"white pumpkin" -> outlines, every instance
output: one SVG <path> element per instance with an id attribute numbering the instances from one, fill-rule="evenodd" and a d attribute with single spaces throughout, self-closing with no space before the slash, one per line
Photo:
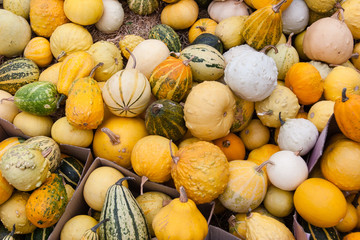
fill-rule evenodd
<path id="1" fill-rule="evenodd" d="M 212 19 L 219 23 L 221 21 L 227 18 L 234 16 L 249 16 L 252 11 L 251 10 L 244 2 L 236 0 L 231 0 L 223 1 L 213 0 L 209 5 L 207 10 L 210 17 Z"/>
<path id="2" fill-rule="evenodd" d="M 288 150 L 282 150 L 275 153 L 270 157 L 268 161 L 267 168 L 266 166 L 268 177 L 271 183 L 275 186 L 283 190 L 288 191 L 292 191 L 296 189 L 301 183 L 307 179 L 308 175 L 308 168 L 306 163 L 303 158 L 296 153 Z"/>
<path id="3" fill-rule="evenodd" d="M 278 72 L 275 61 L 273 59 L 262 52 L 252 51 L 243 51 L 242 54 L 236 56 L 225 66 L 224 79 L 226 83 L 237 96 L 247 101 L 261 101 L 268 97 L 276 87 Z"/>
<path id="4" fill-rule="evenodd" d="M 308 24 L 309 20 L 309 9 L 304 0 L 293 0 L 289 7 L 282 12 L 283 33 L 288 34 L 292 33 L 297 34 L 301 32 L 305 29 Z"/>
<path id="5" fill-rule="evenodd" d="M 324 80 L 331 71 L 332 69 L 329 65 L 323 62 L 311 60 L 309 63 L 315 67 L 319 72 L 323 80 Z"/>
<path id="6" fill-rule="evenodd" d="M 319 135 L 317 127 L 313 124 L 310 120 L 302 118 L 292 118 L 294 119 L 289 119 L 284 122 L 281 126 L 279 132 L 277 140 L 278 145 L 281 150 L 289 150 L 295 152 L 300 151 L 299 155 L 303 156 L 307 154 L 314 146 L 316 142 Z"/>
<path id="7" fill-rule="evenodd" d="M 256 50 L 247 44 L 242 44 L 231 48 L 225 52 L 224 52 L 223 56 L 225 60 L 225 64 L 229 63 L 230 60 L 235 57 L 239 55 L 244 51 L 250 50 L 251 51 L 256 51 Z"/>
<path id="8" fill-rule="evenodd" d="M 103 14 L 99 21 L 95 24 L 95 27 L 100 31 L 104 33 L 111 33 L 117 31 L 122 25 L 124 21 L 124 11 L 121 3 L 117 0 L 103 0 L 103 4 L 104 8 Z"/>

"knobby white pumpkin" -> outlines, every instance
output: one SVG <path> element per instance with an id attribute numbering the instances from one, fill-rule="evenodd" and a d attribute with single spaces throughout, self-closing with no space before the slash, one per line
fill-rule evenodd
<path id="1" fill-rule="evenodd" d="M 103 0 L 104 9 L 102 17 L 100 19 L 95 25 L 98 30 L 104 33 L 111 33 L 116 31 L 122 26 L 124 19 L 124 11 L 121 3 L 117 0 Z"/>
<path id="2" fill-rule="evenodd" d="M 230 60 L 239 55 L 244 51 L 250 50 L 251 51 L 256 51 L 256 50 L 247 44 L 243 44 L 233 47 L 231 47 L 228 51 L 224 52 L 223 56 L 225 60 L 225 64 L 229 63 L 230 61 Z"/>

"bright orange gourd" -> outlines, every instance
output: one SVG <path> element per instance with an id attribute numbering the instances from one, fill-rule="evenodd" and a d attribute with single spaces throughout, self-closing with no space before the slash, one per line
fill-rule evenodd
<path id="1" fill-rule="evenodd" d="M 279 0 L 250 0 L 251 2 L 251 3 L 255 9 L 259 9 L 265 7 L 269 5 L 274 5 L 279 3 L 281 1 Z M 285 9 L 289 7 L 293 0 L 287 0 L 280 8 L 280 10 L 284 11 Z"/>
<path id="2" fill-rule="evenodd" d="M 224 153 L 229 161 L 236 160 L 243 160 L 245 157 L 246 151 L 245 146 L 240 137 L 233 133 L 229 133 L 227 136 L 213 140 L 214 144 L 218 146 Z"/>
<path id="3" fill-rule="evenodd" d="M 1 171 L 0 172 L 0 205 L 2 204 L 10 198 L 13 192 L 14 188 L 13 186 L 9 184 L 7 180 L 2 176 Z"/>
<path id="4" fill-rule="evenodd" d="M 24 57 L 25 57 L 32 60 L 40 67 L 44 67 L 48 66 L 51 62 L 53 58 L 53 57 L 52 53 L 50 49 L 50 44 L 48 40 L 46 38 L 42 37 L 35 37 L 31 39 L 27 45 L 24 50 Z"/>
<path id="5" fill-rule="evenodd" d="M 189 43 L 191 43 L 200 35 L 204 33 L 208 33 L 215 34 L 215 30 L 217 25 L 217 22 L 209 18 L 200 18 L 193 24 L 189 30 L 188 34 L 189 36 Z"/>
<path id="6" fill-rule="evenodd" d="M 20 137 L 10 137 L 5 139 L 0 142 L 0 160 L 1 162 L 1 158 L 5 152 L 7 150 L 11 147 L 19 144 L 24 142 L 25 140 L 24 138 Z"/>

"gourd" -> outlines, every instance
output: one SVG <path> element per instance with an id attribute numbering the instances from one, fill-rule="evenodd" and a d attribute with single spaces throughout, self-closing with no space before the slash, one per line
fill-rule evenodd
<path id="1" fill-rule="evenodd" d="M 223 52 L 223 44 L 219 37 L 213 34 L 209 33 L 204 33 L 200 35 L 192 42 L 192 45 L 197 44 L 205 44 L 215 48 L 217 50 L 222 54 Z"/>
<path id="2" fill-rule="evenodd" d="M 154 69 L 151 74 L 149 81 L 153 95 L 158 99 L 167 99 L 171 100 L 175 102 L 180 102 L 185 96 L 191 88 L 193 79 L 192 76 L 192 70 L 190 66 L 191 59 L 185 60 L 180 59 L 172 56 L 169 56 Z"/>
<path id="3" fill-rule="evenodd" d="M 27 44 L 31 38 L 31 29 L 29 24 L 26 19 L 13 13 L 9 11 L 4 9 L 0 9 L 0 28 L 2 29 L 2 33 L 0 37 L 0 55 L 4 55 L 6 57 L 12 57 L 16 56 L 21 55 Z"/>
<path id="4" fill-rule="evenodd" d="M 123 25 L 124 19 L 124 10 L 121 3 L 117 1 L 113 0 L 103 0 L 103 13 L 100 19 L 95 23 L 95 27 L 100 31 L 104 33 L 112 33 L 118 30 Z"/>
<path id="5" fill-rule="evenodd" d="M 314 147 L 316 142 L 319 135 L 318 131 L 316 127 L 310 120 L 302 118 L 293 118 L 282 122 L 279 132 L 277 142 L 281 150 L 289 150 L 294 152 L 299 151 L 301 156 L 305 155 Z M 280 115 L 279 117 L 281 121 L 282 121 Z"/>
<path id="6" fill-rule="evenodd" d="M 243 142 L 240 137 L 235 134 L 230 132 L 227 136 L 213 140 L 213 143 L 219 147 L 224 153 L 229 161 L 236 160 L 240 160 L 245 158 L 246 150 L 245 151 L 245 146 Z"/>
<path id="7" fill-rule="evenodd" d="M 53 83 L 56 85 L 57 85 L 60 68 L 62 62 L 57 62 L 46 68 L 40 73 L 38 81 L 48 81 Z"/>
<path id="8" fill-rule="evenodd" d="M 159 8 L 159 0 L 127 0 L 128 5 L 131 11 L 139 15 L 149 15 L 151 14 Z"/>
<path id="9" fill-rule="evenodd" d="M 162 11 L 161 14 L 160 19 L 161 17 L 161 23 L 164 24 L 168 25 L 174 29 L 175 30 L 181 30 L 186 29 L 190 27 L 194 24 L 198 17 L 199 12 L 199 8 L 197 4 L 194 0 L 180 0 L 178 2 L 166 5 Z"/>
<path id="10" fill-rule="evenodd" d="M 25 57 L 32 60 L 40 67 L 45 67 L 49 65 L 53 59 L 53 57 L 50 48 L 50 43 L 46 38 L 42 37 L 34 37 L 29 41 L 24 50 L 24 57 Z"/>
<path id="11" fill-rule="evenodd" d="M 64 0 L 30 0 L 30 9 L 29 16 L 30 20 L 31 28 L 36 34 L 38 36 L 46 37 L 46 38 L 50 37 L 57 27 L 69 22 L 69 20 L 66 16 L 64 12 Z"/>
<path id="12" fill-rule="evenodd" d="M 226 18 L 220 21 L 216 27 L 215 31 L 215 35 L 219 37 L 223 44 L 225 49 L 229 49 L 231 48 L 245 43 L 245 41 L 242 35 L 242 32 L 244 24 L 248 16 L 244 15 L 246 16 L 234 16 Z M 228 1 L 227 1 L 223 3 L 230 2 Z"/>
<path id="13" fill-rule="evenodd" d="M 54 228 L 54 226 L 46 228 L 36 228 L 32 233 L 25 235 L 25 240 L 47 240 L 52 232 L 53 232 Z"/>
<path id="14" fill-rule="evenodd" d="M 338 19 L 337 14 L 342 14 L 342 10 L 340 10 L 331 17 L 322 18 L 312 24 L 308 27 L 304 36 L 303 45 L 303 50 L 307 57 L 313 60 L 317 60 L 332 64 L 341 64 L 347 61 L 351 57 L 354 44 L 353 38 L 351 32 L 344 21 L 343 16 L 341 21 Z M 322 41 L 318 41 L 322 36 L 327 36 Z"/>
<path id="15" fill-rule="evenodd" d="M 223 56 L 225 60 L 225 64 L 227 65 L 230 61 L 230 60 L 246 51 L 257 51 L 248 45 L 246 44 L 242 44 L 237 46 L 232 47 L 225 52 L 224 52 Z"/>
<path id="16" fill-rule="evenodd" d="M 14 126 L 19 129 L 27 136 L 33 137 L 34 136 L 50 136 L 51 134 L 51 130 L 53 123 L 53 119 L 49 116 L 40 116 L 32 114 L 25 112 L 19 112 L 15 117 L 13 121 Z"/>
<path id="17" fill-rule="evenodd" d="M 9 92 L 2 90 L 0 90 L 0 117 L 12 123 L 15 116 L 19 113 L 19 109 L 17 107 L 13 102 L 9 101 L 3 101 L 3 99 L 6 99 L 12 97 L 12 96 Z"/>
<path id="18" fill-rule="evenodd" d="M 25 207 L 26 215 L 30 222 L 36 226 L 42 228 L 50 227 L 57 223 L 60 218 L 65 211 L 66 206 L 68 201 L 66 190 L 63 182 L 61 176 L 55 173 L 52 173 L 49 178 L 48 177 L 41 187 L 32 192 L 27 202 Z"/>
<path id="19" fill-rule="evenodd" d="M 224 79 L 226 83 L 234 93 L 237 96 L 245 100 L 254 102 L 257 101 L 261 101 L 268 97 L 273 91 L 277 84 L 278 71 L 274 60 L 263 52 L 251 51 L 242 51 L 240 54 L 232 58 L 227 64 L 224 73 Z"/>
<path id="20" fill-rule="evenodd" d="M 207 11 L 211 19 L 212 19 L 219 23 L 223 20 L 230 17 L 237 16 L 248 16 L 252 12 L 250 8 L 242 1 L 232 0 L 228 0 L 230 1 L 212 1 L 209 5 L 207 9 Z"/>
<path id="21" fill-rule="evenodd" d="M 60 61 L 64 60 L 64 54 L 68 55 L 77 51 L 82 51 L 80 50 L 86 51 L 93 44 L 93 40 L 92 36 L 87 29 L 77 24 L 73 23 L 65 23 L 55 29 L 50 38 L 50 48 L 53 55 L 56 59 Z"/>
<path id="22" fill-rule="evenodd" d="M 353 230 L 354 230 L 357 225 L 358 219 L 357 211 L 355 207 L 351 202 L 347 202 L 347 211 L 345 216 L 342 221 L 338 223 L 335 227 L 338 231 L 343 233 L 352 231 Z"/>
<path id="23" fill-rule="evenodd" d="M 265 7 L 265 6 L 274 5 L 282 1 L 278 0 L 251 0 L 251 4 L 255 9 L 259 9 Z M 284 11 L 292 4 L 293 0 L 289 0 L 291 1 L 287 1 L 281 5 L 280 10 Z"/>
<path id="24" fill-rule="evenodd" d="M 171 27 L 165 24 L 157 24 L 150 29 L 149 35 L 149 39 L 157 39 L 165 43 L 168 48 L 171 52 L 180 52 L 181 50 L 181 44 L 179 36 Z"/>
<path id="25" fill-rule="evenodd" d="M 20 16 L 26 19 L 27 21 L 29 18 L 30 4 L 30 0 L 21 1 L 19 0 L 7 0 L 3 1 L 1 0 L 0 3 L 1 4 L 3 4 L 3 7 L 4 9 L 12 12 L 19 16 Z"/>
<path id="26" fill-rule="evenodd" d="M 265 208 L 273 215 L 280 218 L 285 217 L 289 215 L 293 212 L 294 208 L 293 201 L 293 192 L 291 191 L 286 191 L 276 187 L 274 185 L 270 185 L 267 190 L 266 195 L 263 202 Z"/>
<path id="27" fill-rule="evenodd" d="M 181 139 L 185 134 L 187 130 L 185 123 L 183 107 L 179 103 L 166 99 L 162 99 L 152 102 L 154 103 L 150 104 L 146 111 L 145 120 L 145 124 L 147 131 L 151 135 L 159 135 L 172 140 L 173 141 L 177 141 Z"/>
<path id="28" fill-rule="evenodd" d="M 274 144 L 265 144 L 258 148 L 251 150 L 248 155 L 247 160 L 250 161 L 254 162 L 259 165 L 268 160 L 271 156 L 272 155 L 280 150 L 279 146 Z M 266 165 L 261 169 L 266 173 Z"/>
<path id="29" fill-rule="evenodd" d="M 3 238 L 1 239 L 4 240 L 15 240 L 14 237 L 15 229 L 15 225 L 14 223 L 12 231 L 7 235 Z"/>
<path id="30" fill-rule="evenodd" d="M 234 120 L 230 129 L 231 132 L 238 132 L 242 130 L 248 125 L 252 118 L 253 114 L 255 110 L 255 106 L 254 102 L 244 100 L 234 95 L 236 108 L 235 109 Z"/>
<path id="31" fill-rule="evenodd" d="M 101 18 L 104 9 L 102 0 L 96 0 L 86 1 L 86 5 L 82 0 L 65 0 L 64 3 L 64 12 L 67 18 L 72 22 L 81 25 L 91 25 L 96 23 Z"/>
<path id="32" fill-rule="evenodd" d="M 318 61 L 311 60 L 309 63 L 315 67 L 319 72 L 323 80 L 325 80 L 327 76 L 332 70 L 334 68 L 330 68 L 330 66 L 326 63 Z"/>
<path id="33" fill-rule="evenodd" d="M 324 14 L 330 11 L 334 8 L 337 1 L 335 0 L 328 0 L 321 2 L 322 3 L 312 0 L 305 0 L 306 3 L 309 8 L 313 11 L 319 14 Z"/>
<path id="34" fill-rule="evenodd" d="M 229 163 L 229 167 L 230 175 L 225 191 L 218 197 L 222 205 L 228 209 L 235 212 L 240 213 L 246 213 L 252 209 L 254 209 L 259 206 L 265 197 L 266 192 L 267 188 L 268 182 L 266 175 L 262 169 L 263 165 L 258 165 L 254 162 L 243 160 L 234 160 Z"/>
<path id="35" fill-rule="evenodd" d="M 61 176 L 62 176 L 66 184 L 71 186 L 74 190 L 77 186 L 80 180 L 84 167 L 84 163 L 74 157 L 62 154 L 61 157 L 61 161 L 60 165 L 57 170 L 57 173 Z"/>
<path id="36" fill-rule="evenodd" d="M 339 240 L 341 239 L 338 232 L 335 227 L 334 227 L 325 228 L 317 227 L 305 221 L 301 216 L 297 215 L 297 219 L 298 223 L 302 226 L 305 232 L 310 234 L 311 235 L 310 238 L 317 239 L 324 239 L 335 240 Z"/>
<path id="37" fill-rule="evenodd" d="M 138 117 L 134 118 L 126 118 L 122 117 L 112 116 L 104 121 L 98 128 L 95 133 L 94 139 L 92 145 L 95 156 L 107 159 L 116 163 L 126 168 L 131 168 L 131 163 L 130 159 L 132 150 L 136 142 L 142 138 L 148 135 L 145 124 L 144 120 Z"/>
<path id="38" fill-rule="evenodd" d="M 282 23 L 280 7 L 287 1 L 283 0 L 275 5 L 269 5 L 264 7 L 257 10 L 248 17 L 245 22 L 242 33 L 246 43 L 257 50 L 261 49 L 268 45 L 273 45 L 277 44 L 280 39 L 282 32 Z"/>
<path id="39" fill-rule="evenodd" d="M 104 239 L 115 240 L 124 238 L 143 239 L 151 240 L 151 236 L 148 228 L 144 214 L 142 210 L 139 206 L 134 197 L 128 188 L 121 185 L 124 180 L 134 179 L 131 177 L 123 177 L 107 190 L 103 209 L 101 210 L 100 220 L 109 219 L 109 221 L 103 223 L 99 229 L 99 235 L 100 239 Z"/>
<path id="40" fill-rule="evenodd" d="M 145 40 L 145 39 L 140 36 L 132 34 L 128 34 L 130 35 L 125 35 L 119 42 L 119 47 L 123 56 L 127 59 L 129 59 L 130 55 L 130 52 L 134 52 L 133 51 L 138 44 Z M 126 48 L 130 50 L 131 51 L 126 50 Z"/>
<path id="41" fill-rule="evenodd" d="M 303 158 L 299 154 L 299 152 L 295 152 L 287 150 L 282 150 L 275 153 L 269 158 L 267 167 L 267 171 L 268 177 L 271 183 L 275 186 L 283 190 L 288 191 L 292 191 L 296 189 L 303 181 L 307 179 L 308 175 L 308 170 L 307 165 Z"/>
<path id="42" fill-rule="evenodd" d="M 160 210 L 155 216 L 152 223 L 156 238 L 160 240 L 170 239 L 173 238 L 186 240 L 197 239 L 205 239 L 208 232 L 208 226 L 207 222 L 205 218 L 198 209 L 193 201 L 187 197 L 187 194 L 185 188 L 181 186 L 179 189 L 180 194 L 179 198 L 173 199 L 169 204 L 162 208 Z M 188 231 L 184 231 L 185 228 Z"/>
<path id="43" fill-rule="evenodd" d="M 98 222 L 96 219 L 88 215 L 85 215 L 81 214 L 72 217 L 66 222 L 61 230 L 60 235 L 60 240 L 75 239 L 81 239 L 82 235 L 90 228 L 97 224 Z"/>
<path id="44" fill-rule="evenodd" d="M 263 125 L 261 121 L 259 119 L 253 118 L 255 119 L 251 119 L 249 123 L 244 129 L 240 131 L 240 135 L 239 135 L 243 142 L 247 150 L 252 150 L 260 147 L 268 143 L 270 139 L 270 130 L 267 126 Z"/>
<path id="45" fill-rule="evenodd" d="M 307 27 L 309 20 L 309 9 L 304 0 L 293 0 L 289 6 L 282 13 L 283 33 L 288 34 L 292 33 L 297 34 L 301 32 Z"/>
<path id="46" fill-rule="evenodd" d="M 14 190 L 14 187 L 8 183 L 8 182 L 2 175 L 0 170 L 0 201 L 0 205 L 7 201 L 11 196 Z"/>
<path id="47" fill-rule="evenodd" d="M 209 18 L 200 18 L 191 26 L 188 32 L 188 37 L 190 45 L 199 35 L 200 35 L 204 33 L 210 33 L 214 34 L 215 33 L 215 29 L 217 25 L 217 22 Z"/>
<path id="48" fill-rule="evenodd" d="M 360 58 L 357 58 L 353 57 L 352 59 L 351 57 L 351 61 L 354 67 L 355 65 L 356 69 L 360 70 Z M 353 49 L 354 54 L 359 54 L 360 56 L 360 44 L 358 43 L 356 43 L 354 47 L 354 51 Z"/>
<path id="49" fill-rule="evenodd" d="M 171 168 L 171 176 L 175 183 L 175 187 L 179 190 L 182 185 L 187 193 L 187 196 L 197 204 L 208 203 L 215 199 L 225 191 L 229 178 L 230 173 L 229 168 L 229 164 L 225 155 L 217 146 L 212 143 L 205 141 L 198 141 L 181 148 L 180 148 L 172 158 L 173 160 Z"/>
<path id="50" fill-rule="evenodd" d="M 192 88 L 192 89 L 186 99 L 184 106 L 184 117 L 186 126 L 194 137 L 197 137 L 203 140 L 213 140 L 227 135 L 230 131 L 234 119 L 235 105 L 235 99 L 229 87 L 221 83 L 214 81 L 205 81 Z"/>
<path id="51" fill-rule="evenodd" d="M 333 113 L 334 113 L 334 106 L 335 102 L 334 101 L 326 100 L 321 100 L 312 105 L 308 113 L 307 118 L 309 120 L 316 126 L 319 132 L 320 132 L 324 129 Z"/>
<path id="52" fill-rule="evenodd" d="M 46 180 L 50 173 L 49 170 L 49 161 L 44 158 L 49 154 L 49 150 L 43 152 L 33 149 L 29 149 L 25 144 L 20 144 L 10 147 L 4 154 L 1 159 L 0 166 L 0 170 L 4 178 L 13 186 L 18 190 L 23 191 L 29 191 L 33 190 L 37 188 Z"/>
<path id="53" fill-rule="evenodd" d="M 97 230 L 100 226 L 102 224 L 107 221 L 109 220 L 107 219 L 105 219 L 101 221 L 91 228 L 85 231 L 81 238 L 81 240 L 99 240 L 99 236 L 98 235 Z"/>
<path id="54" fill-rule="evenodd" d="M 22 137 L 10 137 L 6 138 L 0 142 L 0 159 L 7 150 L 11 147 L 17 145 L 18 145 L 26 140 Z"/>

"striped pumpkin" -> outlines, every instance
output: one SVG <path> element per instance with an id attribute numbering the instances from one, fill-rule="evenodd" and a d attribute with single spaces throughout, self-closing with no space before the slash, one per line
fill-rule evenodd
<path id="1" fill-rule="evenodd" d="M 79 160 L 71 156 L 65 155 L 63 153 L 61 164 L 58 169 L 58 174 L 62 176 L 65 182 L 70 185 L 75 189 L 77 186 L 80 180 L 81 175 L 84 167 L 84 164 Z"/>
<path id="2" fill-rule="evenodd" d="M 151 95 L 151 88 L 148 79 L 142 73 L 135 69 L 124 69 L 116 73 L 111 77 L 107 80 L 102 90 L 102 94 L 104 101 L 106 105 L 113 114 L 117 116 L 128 117 L 134 117 L 138 115 L 144 111 L 148 105 L 150 101 Z"/>
<path id="3" fill-rule="evenodd" d="M 161 41 L 165 43 L 169 50 L 173 52 L 180 52 L 181 50 L 181 44 L 179 36 L 174 30 L 174 29 L 169 26 L 165 24 L 158 24 L 151 28 L 150 32 L 149 33 L 149 39 L 156 39 Z"/>
<path id="4" fill-rule="evenodd" d="M 191 45 L 187 47 L 180 52 L 180 59 L 184 60 L 193 59 L 189 63 L 190 66 L 192 70 L 193 81 L 199 81 L 197 82 L 218 80 L 220 78 L 224 75 L 225 63 L 224 58 L 220 52 L 213 47 L 205 44 L 194 44 L 196 45 Z"/>
<path id="5" fill-rule="evenodd" d="M 113 240 L 123 239 L 144 240 L 150 240 L 151 236 L 146 222 L 145 215 L 136 201 L 136 200 L 128 188 L 122 185 L 123 180 L 133 179 L 131 176 L 122 178 L 108 189 L 106 195 L 104 205 L 101 212 L 100 220 L 109 219 L 109 220 L 100 225 L 99 234 L 100 239 Z"/>
<path id="6" fill-rule="evenodd" d="M 139 15 L 148 15 L 152 13 L 159 8 L 159 0 L 127 0 L 128 5 L 131 11 Z"/>
<path id="7" fill-rule="evenodd" d="M 269 5 L 265 7 L 259 9 L 252 13 L 246 20 L 244 24 L 242 34 L 247 44 L 256 49 L 259 50 L 263 48 L 268 45 L 275 45 L 279 42 L 282 32 L 282 21 L 280 7 L 287 0 L 283 0 L 275 5 Z"/>
<path id="8" fill-rule="evenodd" d="M 184 116 L 183 108 L 180 104 L 170 100 L 166 99 L 162 99 L 154 102 L 147 108 L 145 118 L 145 123 L 147 131 L 151 135 L 159 135 L 176 141 L 182 138 L 185 134 L 187 130 L 185 123 Z"/>
<path id="9" fill-rule="evenodd" d="M 19 57 L 14 59 L 8 60 L 0 66 L 0 89 L 8 92 L 13 95 L 14 95 L 17 90 L 21 87 L 27 84 L 38 80 L 40 73 L 38 66 L 32 60 L 25 58 Z"/>
<path id="10" fill-rule="evenodd" d="M 149 79 L 149 81 L 153 95 L 158 99 L 168 99 L 176 102 L 180 102 L 185 96 L 192 86 L 192 71 L 190 65 L 189 67 L 190 60 L 183 60 L 170 56 L 157 66 L 153 71 Z"/>

